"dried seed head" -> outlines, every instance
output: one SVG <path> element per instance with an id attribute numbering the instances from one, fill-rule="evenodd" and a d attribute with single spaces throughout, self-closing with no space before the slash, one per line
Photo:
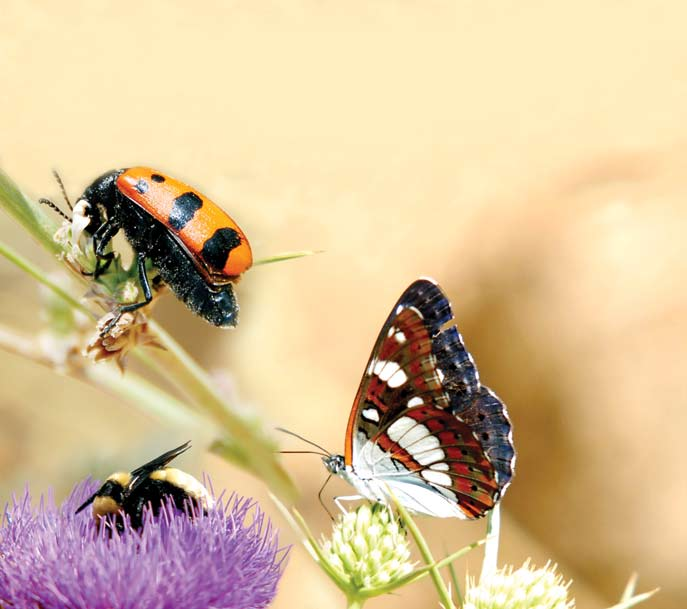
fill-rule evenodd
<path id="1" fill-rule="evenodd" d="M 147 319 L 144 314 L 139 311 L 122 313 L 117 320 L 106 333 L 102 333 L 119 314 L 116 310 L 108 313 L 101 317 L 97 324 L 97 330 L 86 346 L 83 355 L 96 362 L 108 360 L 114 360 L 122 370 L 127 356 L 133 348 L 139 345 L 162 347 L 156 340 L 154 335 L 149 331 Z"/>

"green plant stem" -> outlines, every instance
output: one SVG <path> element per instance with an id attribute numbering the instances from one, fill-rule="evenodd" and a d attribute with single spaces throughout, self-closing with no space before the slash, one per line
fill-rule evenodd
<path id="1" fill-rule="evenodd" d="M 0 254 L 49 289 L 76 309 L 89 315 L 92 316 L 90 312 L 84 305 L 74 298 L 59 286 L 47 278 L 46 273 L 26 259 L 13 249 L 4 243 L 0 242 Z"/>
<path id="2" fill-rule="evenodd" d="M 140 360 L 145 362 L 151 360 L 165 364 L 164 369 L 168 371 L 170 380 L 190 398 L 197 402 L 202 403 L 206 411 L 214 417 L 221 421 L 225 418 L 228 409 L 226 404 L 213 385 L 208 375 L 171 335 L 153 320 L 149 320 L 148 325 L 156 336 L 160 344 L 166 350 L 152 355 L 148 355 Z M 233 422 L 228 421 L 228 431 L 232 431 Z"/>
<path id="3" fill-rule="evenodd" d="M 474 549 L 484 544 L 485 540 L 484 539 L 472 543 L 449 555 L 433 564 L 437 569 L 440 569 L 450 565 L 454 561 L 463 556 Z"/>
<path id="4" fill-rule="evenodd" d="M 155 418 L 168 421 L 176 426 L 197 427 L 208 424 L 193 414 L 185 405 L 139 376 L 130 372 L 125 376 L 110 366 L 96 366 L 92 365 L 82 368 L 67 368 L 63 371 L 67 376 L 105 390 L 110 393 L 137 404 Z M 7 327 L 0 325 L 0 349 L 29 360 L 51 369 L 55 369 L 55 362 L 44 353 L 35 339 L 24 336 Z"/>
<path id="5" fill-rule="evenodd" d="M 150 352 L 149 357 L 163 365 L 169 378 L 221 426 L 229 435 L 213 446 L 212 450 L 222 456 L 230 458 L 265 481 L 277 495 L 291 501 L 297 494 L 295 488 L 289 476 L 276 459 L 277 448 L 271 440 L 264 435 L 256 422 L 251 423 L 238 415 L 220 395 L 207 374 L 175 340 L 158 324 L 151 320 L 149 325 L 165 350 Z"/>
<path id="6" fill-rule="evenodd" d="M 420 553 L 425 562 L 429 567 L 429 574 L 434 584 L 444 609 L 455 609 L 454 605 L 447 588 L 442 578 L 437 565 L 426 542 L 419 529 L 403 506 L 396 498 L 389 488 L 388 490 L 404 522 L 414 539 Z"/>
<path id="7" fill-rule="evenodd" d="M 257 266 L 299 258 L 318 254 L 323 252 L 323 250 L 301 250 L 303 251 L 286 252 L 254 261 L 252 266 Z"/>
<path id="8" fill-rule="evenodd" d="M 636 595 L 628 599 L 609 608 L 610 609 L 629 609 L 647 600 L 659 591 L 658 587 L 654 590 L 644 593 Z"/>
<path id="9" fill-rule="evenodd" d="M 464 603 L 463 597 L 460 584 L 458 580 L 454 564 L 450 563 L 451 564 L 447 565 L 453 586 L 453 591 L 456 598 L 458 607 L 462 607 Z"/>
<path id="10" fill-rule="evenodd" d="M 33 202 L 24 195 L 19 188 L 4 172 L 0 169 L 0 207 L 4 207 L 43 247 L 53 254 L 59 254 L 63 249 L 54 241 L 53 236 L 61 224 L 56 219 L 57 215 L 52 212 L 46 214 L 41 206 Z"/>
<path id="11" fill-rule="evenodd" d="M 125 376 L 111 366 L 103 366 L 95 365 L 83 369 L 83 377 L 92 384 L 102 387 L 110 392 L 128 401 L 141 405 L 151 415 L 164 420 L 168 420 L 176 426 L 191 429 L 206 428 L 211 427 L 208 421 L 194 414 L 182 403 L 138 375 L 130 372 Z"/>
<path id="12" fill-rule="evenodd" d="M 364 603 L 364 599 L 354 598 L 348 597 L 347 600 L 347 609 L 358 609 L 362 608 Z"/>
<path id="13" fill-rule="evenodd" d="M 619 603 L 609 608 L 610 609 L 629 609 L 634 606 L 647 600 L 658 592 L 658 588 L 648 592 L 635 595 L 634 593 L 636 588 L 637 578 L 637 574 L 635 573 L 631 575 L 631 576 L 624 590 Z"/>

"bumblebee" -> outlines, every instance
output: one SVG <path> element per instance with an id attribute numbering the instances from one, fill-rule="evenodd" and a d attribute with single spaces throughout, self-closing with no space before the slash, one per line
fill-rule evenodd
<path id="1" fill-rule="evenodd" d="M 214 501 L 205 487 L 194 477 L 178 469 L 166 467 L 172 460 L 190 448 L 190 441 L 165 453 L 130 472 L 116 472 L 109 476 L 103 485 L 76 510 L 76 515 L 93 503 L 93 514 L 97 522 L 109 515 L 120 515 L 116 520 L 117 527 L 121 529 L 123 525 L 123 515 L 128 516 L 133 529 L 141 529 L 143 522 L 143 511 L 146 506 L 150 506 L 154 514 L 158 513 L 164 501 L 170 497 L 179 511 L 188 508 L 189 503 L 206 513 L 213 507 Z"/>

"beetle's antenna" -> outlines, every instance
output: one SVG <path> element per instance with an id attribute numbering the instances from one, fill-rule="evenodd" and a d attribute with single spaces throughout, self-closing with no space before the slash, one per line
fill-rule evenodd
<path id="1" fill-rule="evenodd" d="M 48 199 L 44 198 L 41 198 L 37 201 L 41 204 L 46 205 L 55 211 L 66 220 L 71 223 L 71 218 L 66 215 L 57 205 Z"/>
<path id="2" fill-rule="evenodd" d="M 333 454 L 324 448 L 317 444 L 311 441 L 296 433 L 280 427 L 276 427 L 277 430 L 297 438 L 304 442 L 321 450 L 324 456 L 330 456 Z M 282 452 L 297 452 L 295 451 L 279 451 Z M 307 452 L 305 451 L 297 451 L 300 452 Z M 315 454 L 321 454 L 319 453 L 312 453 Z"/>
<path id="3" fill-rule="evenodd" d="M 60 176 L 56 170 L 53 170 L 53 175 L 57 182 L 59 186 L 64 199 L 69 209 L 69 210 L 73 212 L 73 207 L 70 201 L 65 188 L 62 180 Z M 48 199 L 44 198 L 39 198 L 38 203 L 46 205 L 55 211 L 66 220 L 71 223 L 71 218 L 64 213 L 55 203 Z"/>
<path id="4" fill-rule="evenodd" d="M 60 187 L 63 196 L 70 211 L 73 211 L 73 207 L 70 201 L 65 188 L 62 180 L 60 176 L 56 170 L 53 170 L 53 174 Z"/>

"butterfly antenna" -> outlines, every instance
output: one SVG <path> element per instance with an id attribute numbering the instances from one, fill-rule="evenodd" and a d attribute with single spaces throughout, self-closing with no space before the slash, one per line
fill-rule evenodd
<path id="1" fill-rule="evenodd" d="M 296 433 L 280 427 L 276 427 L 276 430 L 287 434 L 297 438 L 306 443 L 317 448 L 322 452 L 323 456 L 330 456 L 333 454 L 326 449 L 315 443 Z M 279 451 L 282 452 L 290 452 L 288 451 Z M 306 452 L 304 451 L 298 451 L 301 452 Z M 313 453 L 316 454 L 321 454 L 319 453 Z"/>
<path id="2" fill-rule="evenodd" d="M 329 474 L 319 491 L 317 496 L 319 501 L 323 508 L 327 513 L 330 517 L 332 521 L 336 520 L 325 504 L 322 498 L 322 494 L 325 488 L 329 482 L 333 474 Z"/>
<path id="3" fill-rule="evenodd" d="M 53 170 L 53 174 L 60 187 L 63 196 L 67 205 L 71 211 L 73 211 L 73 207 L 70 201 L 65 188 L 62 180 L 60 176 L 56 170 Z"/>
<path id="4" fill-rule="evenodd" d="M 299 450 L 281 450 L 279 451 L 275 451 L 279 454 L 313 454 L 318 455 L 324 457 L 330 457 L 325 453 L 317 451 Z"/>

